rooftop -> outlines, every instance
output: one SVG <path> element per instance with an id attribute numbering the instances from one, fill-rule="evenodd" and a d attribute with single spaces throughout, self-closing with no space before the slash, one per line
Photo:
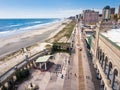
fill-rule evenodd
<path id="1" fill-rule="evenodd" d="M 112 29 L 110 30 L 106 31 L 108 32 L 102 32 L 101 34 L 103 35 L 113 42 L 117 45 L 120 46 L 120 29 Z"/>
<path id="2" fill-rule="evenodd" d="M 95 10 L 86 9 L 88 10 L 83 10 L 83 12 L 94 12 L 97 13 L 95 12 L 100 13 L 97 11 L 93 11 Z"/>
<path id="3" fill-rule="evenodd" d="M 51 55 L 46 55 L 48 56 L 43 56 L 38 58 L 36 61 L 38 63 L 43 62 L 47 62 Z"/>
<path id="4" fill-rule="evenodd" d="M 104 7 L 104 9 L 110 9 L 110 6 L 106 5 L 108 6 Z"/>

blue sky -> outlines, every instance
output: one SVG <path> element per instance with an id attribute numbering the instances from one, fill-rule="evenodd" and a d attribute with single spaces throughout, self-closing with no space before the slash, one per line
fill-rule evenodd
<path id="1" fill-rule="evenodd" d="M 73 15 L 78 14 L 82 12 L 82 10 L 87 9 L 93 9 L 97 10 L 101 12 L 102 8 L 107 5 L 110 5 L 111 7 L 115 7 L 117 10 L 120 3 L 120 0 L 0 0 L 0 18 L 36 18 L 43 17 L 41 18 L 48 17 L 67 17 Z"/>

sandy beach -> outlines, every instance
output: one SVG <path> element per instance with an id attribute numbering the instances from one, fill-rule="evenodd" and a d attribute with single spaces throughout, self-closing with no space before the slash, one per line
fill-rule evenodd
<path id="1" fill-rule="evenodd" d="M 64 28 L 66 26 L 61 23 L 65 23 L 70 21 L 67 19 L 67 20 L 62 21 L 58 22 L 48 25 L 43 26 L 36 30 L 33 30 L 29 31 L 19 34 L 9 37 L 2 39 L 4 38 L 0 38 L 0 42 L 2 42 L 0 45 L 0 56 L 3 56 L 15 51 L 20 49 L 34 44 L 38 42 L 44 42 L 44 40 L 53 36 L 58 32 Z"/>
<path id="2" fill-rule="evenodd" d="M 45 49 L 46 44 L 49 44 L 44 42 L 45 40 L 52 37 L 56 34 L 66 26 L 67 25 L 61 23 L 69 23 L 70 21 L 71 20 L 67 20 L 59 22 L 53 24 L 41 27 L 39 29 L 30 31 L 16 35 L 8 38 L 2 39 L 0 39 L 1 43 L 2 42 L 0 46 L 0 58 L 5 57 L 7 56 L 5 55 L 12 54 L 10 53 L 17 51 L 22 49 L 20 48 L 24 48 L 30 46 L 34 46 L 33 48 L 26 52 L 20 52 L 16 55 L 9 58 L 7 58 L 3 61 L 0 61 L 0 67 L 2 70 L 0 73 L 1 76 L 3 74 L 11 68 L 15 66 L 17 64 L 25 59 L 25 55 L 31 56 L 39 52 L 44 49 Z"/>

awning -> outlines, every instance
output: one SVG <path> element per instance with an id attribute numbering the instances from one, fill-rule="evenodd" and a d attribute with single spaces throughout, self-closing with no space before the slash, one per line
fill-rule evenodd
<path id="1" fill-rule="evenodd" d="M 38 63 L 43 62 L 47 62 L 48 60 L 52 55 L 48 55 L 46 56 L 40 57 L 35 61 Z"/>

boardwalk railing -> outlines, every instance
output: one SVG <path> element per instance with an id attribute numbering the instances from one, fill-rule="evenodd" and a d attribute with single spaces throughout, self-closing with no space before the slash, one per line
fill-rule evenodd
<path id="1" fill-rule="evenodd" d="M 50 50 L 44 49 L 44 50 L 37 53 L 27 59 L 25 59 L 10 69 L 2 75 L 0 77 L 0 84 L 4 84 L 3 83 L 7 81 L 5 80 L 7 80 L 11 77 L 13 76 L 11 75 L 14 75 L 16 71 L 22 68 L 24 67 L 22 66 L 24 66 L 30 62 L 37 59 L 37 58 L 46 54 L 49 52 L 50 52 Z"/>

